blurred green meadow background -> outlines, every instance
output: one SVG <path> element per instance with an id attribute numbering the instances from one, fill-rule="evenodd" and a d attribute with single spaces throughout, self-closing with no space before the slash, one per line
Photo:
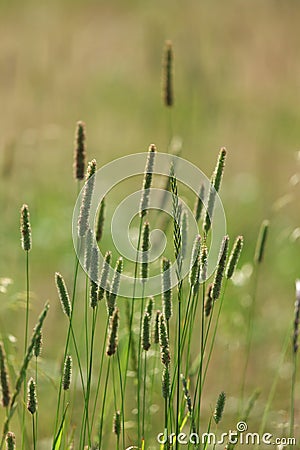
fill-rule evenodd
<path id="1" fill-rule="evenodd" d="M 34 249 L 30 252 L 31 270 L 32 327 L 45 300 L 50 300 L 51 308 L 46 324 L 43 355 L 44 393 L 54 392 L 52 380 L 62 357 L 66 324 L 60 308 L 54 282 L 54 272 L 59 270 L 70 284 L 75 263 L 70 224 L 78 190 L 72 172 L 75 123 L 81 119 L 86 123 L 88 159 L 96 158 L 99 167 L 119 156 L 147 150 L 150 143 L 155 143 L 159 151 L 167 151 L 170 113 L 163 105 L 161 94 L 161 58 L 165 39 L 172 39 L 174 51 L 174 80 L 175 102 L 172 112 L 173 133 L 182 143 L 182 156 L 195 164 L 210 177 L 219 148 L 225 145 L 228 155 L 221 196 L 226 212 L 228 231 L 233 239 L 238 233 L 244 236 L 245 244 L 239 265 L 239 276 L 235 284 L 229 284 L 206 388 L 206 406 L 209 414 L 219 392 L 224 389 L 228 397 L 226 412 L 228 426 L 235 426 L 247 316 L 251 302 L 253 257 L 258 230 L 263 219 L 270 219 L 270 232 L 258 286 L 256 322 L 246 390 L 249 396 L 257 386 L 262 392 L 252 414 L 253 426 L 256 431 L 277 367 L 285 335 L 292 327 L 294 313 L 295 279 L 300 276 L 300 216 L 299 212 L 300 160 L 300 3 L 293 1 L 252 0 L 164 2 L 74 0 L 32 1 L 0 1 L 0 199 L 1 203 L 0 238 L 0 300 L 1 334 L 10 333 L 14 346 L 22 349 L 25 287 L 25 258 L 20 244 L 19 213 L 21 205 L 26 202 L 30 207 Z M 279 428 L 278 435 L 289 419 L 289 382 L 291 374 L 291 351 L 280 368 L 277 389 L 268 422 L 270 429 Z M 41 412 L 42 435 L 47 438 L 49 413 Z M 299 380 L 297 381 L 296 416 L 299 420 Z M 112 211 L 118 202 L 116 195 L 108 207 Z M 109 223 L 103 238 L 109 240 Z"/>

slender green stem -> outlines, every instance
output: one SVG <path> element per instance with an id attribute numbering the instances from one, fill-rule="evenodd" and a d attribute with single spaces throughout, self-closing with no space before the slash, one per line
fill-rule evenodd
<path id="1" fill-rule="evenodd" d="M 35 414 L 32 414 L 32 426 L 33 442 L 33 449 L 36 450 L 36 437 L 35 422 Z"/>
<path id="2" fill-rule="evenodd" d="M 177 380 L 176 403 L 176 422 L 175 426 L 176 432 L 176 444 L 175 446 L 176 450 L 180 449 L 179 448 L 178 438 L 179 432 L 179 423 L 180 417 L 179 419 L 180 401 L 180 381 L 181 359 L 181 302 L 182 286 L 182 282 L 181 280 L 179 281 L 178 290 L 178 319 L 177 342 Z M 178 279 L 180 279 L 179 276 L 178 275 Z"/>
<path id="3" fill-rule="evenodd" d="M 110 367 L 111 358 L 109 357 L 107 370 L 105 384 L 103 398 L 101 413 L 100 423 L 99 428 L 99 449 L 101 449 L 102 438 L 103 428 L 103 423 L 105 407 L 106 398 L 108 382 L 109 377 Z"/>
<path id="4" fill-rule="evenodd" d="M 296 382 L 297 362 L 297 356 L 296 352 L 293 352 L 293 365 L 292 374 L 291 387 L 290 416 L 290 428 L 289 437 L 292 438 L 294 437 L 294 429 L 295 409 L 295 386 Z M 290 450 L 292 450 L 293 446 L 291 443 L 290 448 Z"/>
<path id="5" fill-rule="evenodd" d="M 25 324 L 24 347 L 24 354 L 23 356 L 25 357 L 27 349 L 28 339 L 29 317 L 30 295 L 30 289 L 29 266 L 29 251 L 26 251 L 26 311 Z M 25 421 L 26 399 L 26 377 L 24 377 L 23 390 L 23 402 L 22 425 L 22 437 L 21 446 L 22 450 L 24 449 L 25 439 Z"/>
<path id="6" fill-rule="evenodd" d="M 141 382 L 141 366 L 142 360 L 141 362 L 142 346 L 142 326 L 144 307 L 144 298 L 145 282 L 143 282 L 142 293 L 141 307 L 139 325 L 139 330 L 138 351 L 138 363 L 137 384 L 137 406 L 138 412 L 137 416 L 138 424 L 138 445 L 139 447 L 141 440 L 140 442 L 141 434 L 140 436 L 141 420 L 140 414 L 141 412 L 140 398 Z"/>
<path id="7" fill-rule="evenodd" d="M 36 356 L 35 361 L 35 376 L 36 388 L 38 391 L 38 361 L 37 363 L 38 358 Z M 38 432 L 38 410 L 37 408 L 36 414 L 35 427 L 36 438 L 37 440 Z"/>
<path id="8" fill-rule="evenodd" d="M 144 371 L 143 390 L 143 403 L 142 422 L 142 438 L 145 439 L 145 415 L 146 397 L 146 385 L 147 367 L 147 353 L 148 352 L 144 351 Z"/>
<path id="9" fill-rule="evenodd" d="M 125 450 L 125 426 L 124 407 L 124 396 L 122 378 L 122 371 L 121 366 L 119 353 L 119 349 L 117 347 L 117 353 L 118 367 L 119 377 L 120 387 L 121 399 L 121 403 L 122 423 L 122 433 L 123 447 Z"/>

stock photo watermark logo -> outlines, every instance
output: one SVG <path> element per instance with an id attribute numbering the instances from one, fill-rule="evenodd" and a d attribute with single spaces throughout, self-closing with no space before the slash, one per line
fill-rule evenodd
<path id="1" fill-rule="evenodd" d="M 236 425 L 236 429 L 225 432 L 218 435 L 212 432 L 205 432 L 200 435 L 196 433 L 187 434 L 183 432 L 180 432 L 177 437 L 177 442 L 182 445 L 187 445 L 192 444 L 196 445 L 200 444 L 207 445 L 222 445 L 227 444 L 225 448 L 233 448 L 236 444 L 248 446 L 252 445 L 266 445 L 277 446 L 277 448 L 283 448 L 288 445 L 292 446 L 296 446 L 296 439 L 291 437 L 275 437 L 273 434 L 266 432 L 260 435 L 259 433 L 248 431 L 248 424 L 244 421 L 239 421 Z M 176 440 L 176 434 L 172 433 L 169 435 L 165 432 L 157 434 L 157 442 L 162 445 L 169 443 L 171 446 Z"/>
<path id="2" fill-rule="evenodd" d="M 161 178 L 170 179 L 170 168 L 172 167 L 173 175 L 179 183 L 189 189 L 202 202 L 204 212 L 208 215 L 211 226 L 210 231 L 210 243 L 208 251 L 207 269 L 206 280 L 210 277 L 217 265 L 220 248 L 226 232 L 226 221 L 224 209 L 221 200 L 210 179 L 196 166 L 190 162 L 180 157 L 164 153 L 155 152 L 149 165 L 150 152 L 133 154 L 114 160 L 93 173 L 86 182 L 77 199 L 73 212 L 72 231 L 74 247 L 83 270 L 89 275 L 90 279 L 103 289 L 107 290 L 107 285 L 102 286 L 98 274 L 98 267 L 102 267 L 105 263 L 104 256 L 98 247 L 95 234 L 98 212 L 102 202 L 113 188 L 133 177 L 140 175 L 151 174 L 154 180 L 150 188 L 145 189 L 145 185 L 140 189 L 123 197 L 115 208 L 110 224 L 110 234 L 115 247 L 115 254 L 121 256 L 124 261 L 140 262 L 146 261 L 150 264 L 163 256 L 167 241 L 166 233 L 161 229 L 157 228 L 151 229 L 149 239 L 151 244 L 149 250 L 143 252 L 141 248 L 134 244 L 130 234 L 130 227 L 135 216 L 140 215 L 142 221 L 146 222 L 146 210 L 153 210 L 162 211 L 174 220 L 179 221 L 180 217 L 174 217 L 174 193 L 168 189 L 154 187 L 156 179 Z M 193 244 L 196 236 L 202 233 L 194 215 L 184 198 L 178 193 L 175 200 L 182 217 L 184 213 L 188 226 L 184 246 L 179 257 L 181 261 L 181 270 L 178 274 L 178 260 L 173 261 L 169 269 L 172 288 L 186 277 L 190 270 L 192 264 L 191 257 Z M 130 299 L 135 285 L 135 298 L 159 295 L 162 291 L 161 275 L 150 276 L 144 284 L 138 273 L 134 277 L 122 272 L 119 278 L 118 291 L 113 293 Z M 97 259 L 97 269 L 93 270 L 89 266 L 87 255 L 94 253 Z M 113 277 L 114 268 L 107 264 L 107 279 Z M 110 290 L 115 288 L 111 285 Z"/>

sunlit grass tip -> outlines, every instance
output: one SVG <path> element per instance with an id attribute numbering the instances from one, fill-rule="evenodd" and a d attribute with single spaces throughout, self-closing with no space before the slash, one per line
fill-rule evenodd
<path id="1" fill-rule="evenodd" d="M 90 211 L 95 182 L 95 177 L 93 176 L 96 172 L 96 161 L 95 159 L 89 162 L 87 171 L 86 180 L 83 190 L 80 209 L 78 221 L 78 234 L 81 238 L 85 236 L 89 228 L 89 221 Z"/>
<path id="2" fill-rule="evenodd" d="M 149 148 L 144 174 L 143 184 L 140 205 L 140 212 L 139 210 L 140 217 L 144 217 L 147 213 L 148 208 L 149 204 L 150 194 L 150 190 L 152 182 L 154 165 L 156 150 L 155 144 L 151 144 Z"/>
<path id="3" fill-rule="evenodd" d="M 63 311 L 70 320 L 71 316 L 72 309 L 70 300 L 66 285 L 62 276 L 60 273 L 56 272 L 55 275 L 55 280 L 58 292 L 59 297 Z"/>
<path id="4" fill-rule="evenodd" d="M 231 252 L 226 269 L 226 273 L 225 274 L 227 279 L 230 279 L 233 275 L 236 267 L 238 263 L 239 259 L 243 246 L 243 236 L 238 236 L 236 239 Z"/>
<path id="5" fill-rule="evenodd" d="M 30 217 L 28 205 L 24 204 L 21 209 L 20 227 L 21 235 L 21 241 L 22 247 L 24 251 L 30 251 L 32 247 L 32 241 L 31 230 Z"/>
<path id="6" fill-rule="evenodd" d="M 212 291 L 211 294 L 214 301 L 216 301 L 220 296 L 222 284 L 225 268 L 227 256 L 228 252 L 229 238 L 228 236 L 225 236 L 222 241 L 217 268 L 215 274 Z"/>

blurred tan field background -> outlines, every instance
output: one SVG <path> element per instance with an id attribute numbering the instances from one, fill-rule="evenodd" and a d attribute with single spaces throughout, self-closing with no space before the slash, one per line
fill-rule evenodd
<path id="1" fill-rule="evenodd" d="M 19 209 L 24 202 L 30 206 L 33 235 L 33 247 L 31 254 L 32 325 L 45 300 L 50 299 L 51 312 L 47 321 L 43 354 L 45 394 L 53 389 L 50 379 L 58 365 L 57 354 L 62 351 L 66 324 L 60 310 L 54 283 L 54 271 L 60 270 L 70 284 L 74 266 L 71 226 L 72 213 L 76 196 L 76 185 L 72 175 L 74 133 L 77 120 L 86 122 L 88 159 L 96 158 L 99 167 L 119 156 L 146 150 L 153 141 L 162 152 L 167 150 L 169 131 L 169 115 L 161 101 L 161 56 L 165 39 L 172 39 L 175 56 L 174 84 L 175 103 L 172 113 L 174 134 L 182 141 L 182 156 L 194 163 L 209 176 L 213 169 L 219 148 L 224 145 L 229 152 L 221 195 L 226 212 L 229 233 L 233 239 L 238 234 L 244 234 L 245 246 L 239 266 L 242 286 L 229 285 L 207 386 L 206 408 L 210 411 L 220 390 L 225 390 L 229 398 L 225 415 L 228 426 L 235 426 L 247 313 L 251 299 L 251 272 L 255 243 L 261 220 L 268 218 L 271 224 L 265 259 L 260 276 L 257 301 L 258 311 L 248 378 L 247 396 L 258 386 L 262 392 L 252 416 L 252 426 L 256 432 L 277 366 L 285 335 L 292 326 L 294 313 L 295 279 L 300 276 L 300 216 L 299 212 L 300 150 L 300 3 L 293 1 L 259 1 L 231 0 L 226 2 L 208 1 L 165 2 L 113 1 L 0 1 L 0 199 L 1 203 L 0 238 L 0 278 L 11 278 L 14 283 L 0 290 L 1 333 L 10 333 L 19 339 L 23 336 L 24 256 L 20 246 L 19 227 Z M 288 420 L 291 365 L 290 350 L 279 372 L 279 381 L 268 424 L 281 435 L 284 425 Z M 42 436 L 47 437 L 47 415 L 41 412 Z M 296 413 L 299 420 L 299 383 L 298 379 Z"/>

